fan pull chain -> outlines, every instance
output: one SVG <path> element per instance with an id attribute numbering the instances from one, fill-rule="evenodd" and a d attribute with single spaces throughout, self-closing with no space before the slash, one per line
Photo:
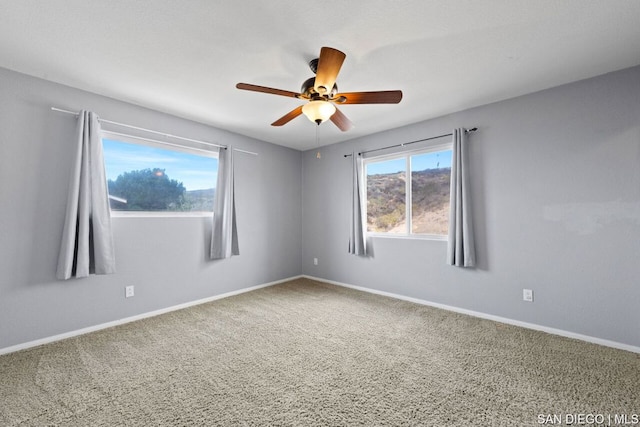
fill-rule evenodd
<path id="1" fill-rule="evenodd" d="M 316 145 L 318 148 L 318 152 L 317 150 L 316 157 L 317 159 L 321 159 L 321 154 L 319 150 L 319 129 L 320 125 L 319 122 L 316 126 Z"/>

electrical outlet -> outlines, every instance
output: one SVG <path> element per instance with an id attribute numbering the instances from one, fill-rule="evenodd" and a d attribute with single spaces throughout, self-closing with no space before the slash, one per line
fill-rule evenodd
<path id="1" fill-rule="evenodd" d="M 126 286 L 125 289 L 125 298 L 134 297 L 134 286 L 132 285 L 130 286 Z"/>
<path id="2" fill-rule="evenodd" d="M 318 265 L 318 258 L 315 258 L 313 259 L 314 265 Z"/>
<path id="3" fill-rule="evenodd" d="M 529 302 L 533 302 L 533 290 L 529 289 L 523 289 L 523 300 Z"/>

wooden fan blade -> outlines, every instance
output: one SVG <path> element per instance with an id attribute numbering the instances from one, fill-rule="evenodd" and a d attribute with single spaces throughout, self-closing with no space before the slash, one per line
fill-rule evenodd
<path id="1" fill-rule="evenodd" d="M 339 93 L 334 96 L 333 101 L 342 104 L 378 104 L 382 103 L 389 104 L 396 104 L 400 102 L 403 95 L 401 90 L 393 90 L 391 91 L 358 92 L 344 93 Z"/>
<path id="2" fill-rule="evenodd" d="M 282 96 L 300 98 L 302 95 L 299 93 L 278 89 L 267 87 L 250 84 L 244 83 L 238 83 L 236 86 L 237 89 L 252 91 L 265 93 L 278 95 Z"/>
<path id="3" fill-rule="evenodd" d="M 350 130 L 353 126 L 353 124 L 337 107 L 335 113 L 329 118 L 340 130 L 344 132 Z"/>
<path id="4" fill-rule="evenodd" d="M 271 124 L 273 126 L 281 126 L 287 123 L 293 119 L 301 115 L 302 113 L 302 106 L 300 106 L 286 114 Z"/>
<path id="5" fill-rule="evenodd" d="M 316 91 L 321 94 L 328 94 L 332 89 L 342 65 L 346 56 L 343 52 L 329 47 L 322 47 L 317 67 L 314 87 Z"/>

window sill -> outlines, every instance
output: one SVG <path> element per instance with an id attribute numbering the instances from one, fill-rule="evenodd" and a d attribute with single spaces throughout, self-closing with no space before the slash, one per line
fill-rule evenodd
<path id="1" fill-rule="evenodd" d="M 212 217 L 214 212 L 162 212 L 140 211 L 115 211 L 111 210 L 111 218 L 171 218 L 194 217 Z"/>
<path id="2" fill-rule="evenodd" d="M 448 241 L 448 236 L 438 235 L 416 235 L 394 234 L 370 233 L 367 233 L 366 236 L 372 238 L 395 239 L 418 240 Z"/>

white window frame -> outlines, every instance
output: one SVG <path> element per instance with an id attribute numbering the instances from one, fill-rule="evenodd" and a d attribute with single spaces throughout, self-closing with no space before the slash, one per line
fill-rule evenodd
<path id="1" fill-rule="evenodd" d="M 429 146 L 413 150 L 408 150 L 375 156 L 368 157 L 363 160 L 363 182 L 365 183 L 364 194 L 364 217 L 367 236 L 376 237 L 427 240 L 448 241 L 448 235 L 428 234 L 424 234 L 412 233 L 412 217 L 411 166 L 411 156 L 442 151 L 451 151 L 453 148 L 453 143 L 449 142 L 440 144 L 433 144 Z M 404 158 L 406 163 L 405 170 L 406 175 L 405 182 L 405 217 L 406 229 L 405 233 L 398 233 L 376 232 L 368 231 L 367 213 L 368 199 L 367 201 L 368 189 L 368 164 L 384 161 L 401 159 Z"/>
<path id="2" fill-rule="evenodd" d="M 138 136 L 102 130 L 101 133 L 101 140 L 106 139 L 118 141 L 125 143 L 140 145 L 168 150 L 179 151 L 191 154 L 196 154 L 201 156 L 219 159 L 218 150 L 208 149 L 190 146 L 183 143 L 178 143 L 166 142 Z M 191 212 L 187 211 L 183 212 L 179 211 L 133 211 L 111 210 L 111 217 L 159 218 L 174 217 L 212 217 L 213 213 L 213 205 L 211 211 L 195 211 Z"/>

